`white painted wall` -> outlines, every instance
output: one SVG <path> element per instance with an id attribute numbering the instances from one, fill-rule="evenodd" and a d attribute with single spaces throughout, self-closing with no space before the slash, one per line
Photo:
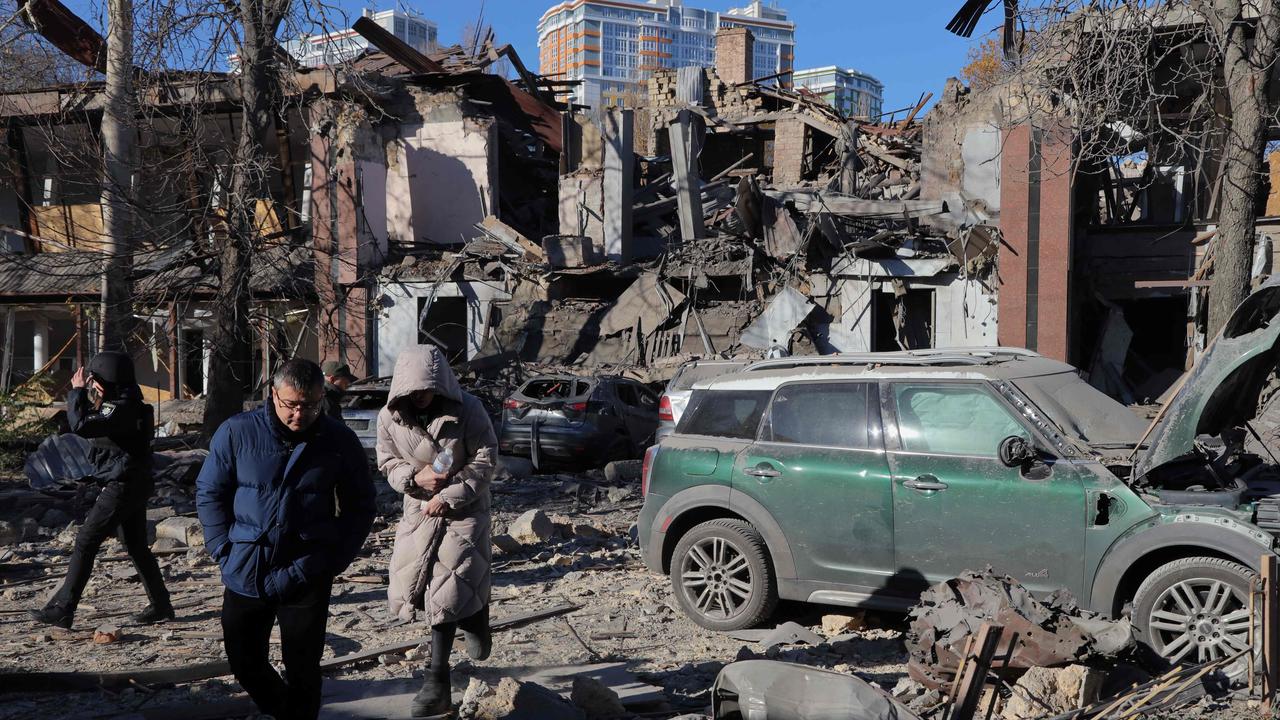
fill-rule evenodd
<path id="1" fill-rule="evenodd" d="M 919 276 L 903 278 L 909 290 L 929 289 L 934 291 L 934 315 L 933 330 L 935 347 L 969 347 L 992 346 L 997 344 L 997 308 L 994 294 L 975 279 L 966 279 L 955 273 L 943 273 L 935 276 Z M 828 338 L 833 347 L 841 352 L 870 352 L 872 343 L 872 292 L 893 292 L 884 275 L 857 277 L 844 276 L 838 279 L 842 316 L 830 324 Z"/>
<path id="2" fill-rule="evenodd" d="M 388 174 L 387 181 L 388 211 L 386 217 L 388 232 L 403 232 L 404 218 L 403 197 L 410 198 L 411 240 L 418 242 L 455 243 L 475 237 L 478 233 L 473 226 L 495 211 L 497 201 L 496 152 L 496 129 L 491 125 L 481 125 L 472 120 L 457 120 L 408 124 L 402 127 L 403 139 L 397 143 L 405 169 Z"/>
<path id="3" fill-rule="evenodd" d="M 434 283 L 424 281 L 384 283 L 380 290 L 383 307 L 377 318 L 377 369 L 370 370 L 370 374 L 385 375 L 391 374 L 396 358 L 401 351 L 418 344 L 418 301 L 431 295 Z M 488 323 L 493 302 L 510 300 L 510 294 L 499 287 L 476 282 L 442 284 L 436 294 L 437 298 L 464 297 L 468 302 L 468 359 L 475 357 L 481 349 L 488 333 Z"/>

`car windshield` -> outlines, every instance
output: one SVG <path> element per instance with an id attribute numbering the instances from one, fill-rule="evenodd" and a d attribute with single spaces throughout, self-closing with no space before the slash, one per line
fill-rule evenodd
<path id="1" fill-rule="evenodd" d="M 701 363 L 684 367 L 672 381 L 668 391 L 688 391 L 697 383 L 702 381 L 716 378 L 729 373 L 734 372 L 743 367 L 745 363 Z"/>
<path id="2" fill-rule="evenodd" d="M 1096 445 L 1135 445 L 1146 430 L 1148 424 L 1123 405 L 1090 385 L 1072 371 L 1049 375 L 1016 379 L 1012 383 L 1065 433 L 1077 439 Z"/>

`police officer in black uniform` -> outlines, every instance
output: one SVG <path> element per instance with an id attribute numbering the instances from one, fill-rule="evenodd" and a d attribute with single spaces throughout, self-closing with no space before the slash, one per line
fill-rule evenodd
<path id="1" fill-rule="evenodd" d="M 67 418 L 72 432 L 91 441 L 90 460 L 95 472 L 89 479 L 102 483 L 102 489 L 78 533 L 64 582 L 43 608 L 28 611 L 36 621 L 70 629 L 78 602 L 88 581 L 97 552 L 109 535 L 115 530 L 138 571 L 150 603 L 132 622 L 142 624 L 174 619 L 174 612 L 157 562 L 148 545 L 146 509 L 154 487 L 151 463 L 151 444 L 154 433 L 154 409 L 143 402 L 131 357 L 119 352 L 101 352 L 74 374 L 67 400 Z"/>

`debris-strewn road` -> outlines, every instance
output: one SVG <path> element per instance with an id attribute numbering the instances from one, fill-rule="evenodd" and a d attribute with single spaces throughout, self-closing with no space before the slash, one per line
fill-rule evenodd
<path id="1" fill-rule="evenodd" d="M 608 483 L 601 471 L 499 480 L 494 486 L 496 540 L 493 621 L 569 605 L 578 609 L 497 632 L 491 659 L 473 664 L 456 648 L 454 689 L 464 717 L 498 717 L 513 705 L 546 702 L 535 694 L 518 692 L 508 678 L 530 681 L 571 696 L 593 717 L 699 717 L 708 710 L 710 686 L 721 666 L 738 658 L 769 657 L 854 673 L 911 701 L 917 687 L 906 679 L 905 617 L 783 604 L 773 622 L 798 622 L 793 637 L 808 635 L 820 645 L 787 644 L 768 649 L 761 643 L 703 630 L 676 611 L 667 580 L 646 572 L 630 534 L 641 502 L 636 484 Z M 222 590 L 216 567 L 200 547 L 182 548 L 180 537 L 199 542 L 199 532 L 180 516 L 194 514 L 191 488 L 182 481 L 162 481 L 152 505 L 151 518 L 162 524 L 156 546 L 179 616 L 175 622 L 149 627 L 129 627 L 126 617 L 146 604 L 134 570 L 114 540 L 105 547 L 71 632 L 34 625 L 24 610 L 38 606 L 55 587 L 74 536 L 75 503 L 33 493 L 18 479 L 0 482 L 0 614 L 0 718 L 98 718 L 127 716 L 182 720 L 249 715 L 253 710 L 230 676 L 176 684 L 120 684 L 108 689 L 35 692 L 32 678 L 11 673 L 154 671 L 213 663 L 223 659 L 218 613 Z M 386 610 L 384 581 L 400 498 L 385 488 L 379 502 L 383 511 L 363 555 L 335 585 L 325 658 L 349 656 L 392 645 L 407 648 L 344 664 L 327 672 L 325 717 L 404 717 L 427 657 L 426 627 L 395 622 Z M 1237 718 L 1257 715 L 1247 702 L 1206 703 L 1180 712 L 1180 717 Z M 95 642 L 95 629 L 120 628 L 115 642 Z M 622 715 L 611 695 L 582 677 L 592 676 L 621 696 Z M 539 717 L 559 717 L 536 704 Z"/>
<path id="2" fill-rule="evenodd" d="M 641 502 L 637 484 L 608 486 L 601 472 L 504 480 L 494 484 L 495 527 L 526 541 L 522 546 L 503 538 L 507 550 L 495 549 L 494 621 L 567 603 L 581 606 L 574 612 L 497 633 L 491 659 L 473 665 L 456 649 L 455 696 L 460 699 L 473 676 L 496 688 L 503 676 L 527 679 L 567 692 L 571 679 L 563 676 L 586 667 L 621 694 L 628 714 L 653 718 L 703 711 L 709 703 L 708 689 L 724 662 L 767 654 L 763 646 L 700 629 L 676 610 L 665 579 L 646 572 L 629 534 Z M 0 486 L 8 532 L 27 540 L 0 548 L 0 669 L 4 672 L 108 672 L 175 667 L 223 659 L 218 613 L 222 592 L 216 567 L 200 547 L 184 550 L 168 537 L 157 540 L 162 566 L 179 613 L 175 622 L 149 627 L 127 627 L 126 617 L 146 604 L 134 571 L 114 540 L 105 547 L 71 632 L 34 625 L 24 610 L 39 605 L 55 586 L 74 535 L 72 503 L 50 506 L 13 480 Z M 366 552 L 335 585 L 326 658 L 426 637 L 428 630 L 419 624 L 395 624 L 386 609 L 384 580 L 399 504 L 393 492 L 380 498 L 384 513 L 366 546 Z M 189 708 L 176 716 L 193 719 L 191 704 L 223 702 L 239 694 L 232 677 L 222 677 L 163 689 L 137 685 L 110 690 L 4 694 L 0 707 L 2 717 L 106 717 L 135 711 L 162 718 L 159 708 L 180 704 Z M 328 674 L 327 699 L 345 711 L 383 717 L 390 711 L 405 713 L 411 684 L 395 681 L 422 674 L 426 645 L 343 667 Z M 860 630 L 819 648 L 798 645 L 777 647 L 767 655 L 857 672 L 891 690 L 904 675 L 901 618 L 889 617 L 895 627 Z M 153 503 L 152 518 L 192 511 L 191 488 L 166 483 Z M 777 620 L 796 619 L 822 633 L 820 611 L 784 606 Z M 118 642 L 94 644 L 94 629 L 104 625 L 123 625 Z M 550 522 L 523 517 L 529 510 L 541 510 Z"/>

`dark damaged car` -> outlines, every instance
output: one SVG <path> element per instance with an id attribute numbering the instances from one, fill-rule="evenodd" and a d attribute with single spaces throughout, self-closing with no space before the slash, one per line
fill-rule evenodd
<path id="1" fill-rule="evenodd" d="M 1026 351 L 1004 349 L 911 352 L 764 361 L 696 388 L 676 432 L 646 454 L 640 536 L 646 565 L 669 576 L 678 604 L 698 624 L 718 630 L 746 627 L 764 620 L 779 599 L 902 610 L 930 585 L 989 564 L 1041 595 L 1066 587 L 1087 607 L 1112 616 L 1129 614 L 1141 639 L 1175 661 L 1206 661 L 1236 654 L 1249 647 L 1249 589 L 1263 555 L 1274 554 L 1280 526 L 1280 467 L 1246 450 L 1241 440 L 1275 374 L 1280 351 L 1280 283 L 1270 282 L 1245 300 L 1151 426 L 1083 381 L 1074 367 Z"/>
<path id="2" fill-rule="evenodd" d="M 599 466 L 615 460 L 638 459 L 653 441 L 658 424 L 658 397 L 640 382 L 617 376 L 580 377 L 543 375 L 530 379 L 505 400 L 498 445 L 502 454 L 530 458 L 536 467 L 550 465 Z"/>

